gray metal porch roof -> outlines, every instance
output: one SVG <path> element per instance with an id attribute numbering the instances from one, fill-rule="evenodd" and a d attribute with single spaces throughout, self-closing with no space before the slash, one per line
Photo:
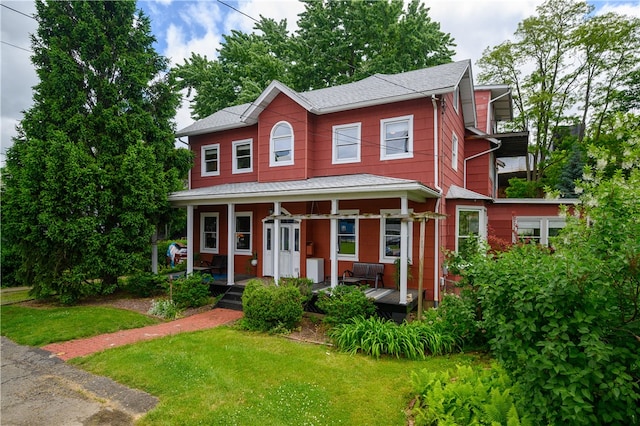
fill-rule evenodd
<path id="1" fill-rule="evenodd" d="M 318 177 L 300 180 L 269 182 L 252 182 L 224 184 L 175 192 L 169 196 L 169 200 L 175 207 L 191 205 L 210 205 L 231 203 L 246 204 L 259 202 L 290 201 L 309 201 L 328 200 L 333 198 L 344 199 L 389 198 L 407 196 L 411 201 L 423 202 L 429 198 L 436 198 L 440 196 L 438 192 L 417 181 L 404 179 L 366 174 L 355 174 L 338 176 Z"/>

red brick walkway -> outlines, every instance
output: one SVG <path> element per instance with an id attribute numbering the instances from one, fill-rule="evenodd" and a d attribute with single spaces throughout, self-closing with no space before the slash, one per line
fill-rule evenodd
<path id="1" fill-rule="evenodd" d="M 83 339 L 78 339 L 65 342 L 53 343 L 41 348 L 51 352 L 56 356 L 65 361 L 75 357 L 84 356 L 110 348 L 137 342 L 143 340 L 147 340 L 188 331 L 193 331 L 211 328 L 242 318 L 243 312 L 221 308 L 216 309 L 169 322 L 154 325 L 135 329 L 130 329 Z"/>

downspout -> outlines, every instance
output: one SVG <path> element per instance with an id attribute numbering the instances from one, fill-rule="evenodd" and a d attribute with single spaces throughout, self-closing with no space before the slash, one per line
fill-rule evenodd
<path id="1" fill-rule="evenodd" d="M 497 150 L 501 147 L 502 143 L 501 140 L 497 140 L 497 142 L 493 142 L 493 138 L 487 138 L 490 142 L 495 143 L 496 143 L 496 147 L 490 149 L 476 154 L 464 159 L 463 174 L 464 174 L 463 179 L 464 182 L 463 185 L 464 188 L 467 189 L 467 161 L 474 159 L 481 156 L 492 152 Z"/>
<path id="2" fill-rule="evenodd" d="M 439 137 L 438 114 L 438 106 L 437 104 L 438 98 L 433 94 L 431 98 L 434 112 L 434 186 L 439 194 L 435 207 L 435 213 L 439 213 L 441 199 L 443 191 L 439 184 L 439 163 L 440 159 L 439 152 Z M 438 307 L 439 295 L 439 277 L 440 273 L 439 254 L 439 234 L 440 220 L 436 218 L 434 222 L 434 307 Z M 423 297 L 423 295 L 419 295 L 419 297 Z"/>
<path id="3" fill-rule="evenodd" d="M 490 134 L 494 133 L 490 127 L 491 123 L 491 115 L 492 111 L 491 104 L 501 98 L 505 96 L 510 94 L 510 90 L 497 97 L 489 101 L 487 112 L 487 118 L 486 133 Z"/>

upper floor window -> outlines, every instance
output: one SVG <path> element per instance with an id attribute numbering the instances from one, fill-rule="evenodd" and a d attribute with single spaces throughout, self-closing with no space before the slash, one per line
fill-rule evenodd
<path id="1" fill-rule="evenodd" d="M 294 139 L 293 130 L 290 124 L 286 122 L 279 122 L 272 128 L 270 142 L 270 166 L 277 166 L 294 164 Z"/>
<path id="2" fill-rule="evenodd" d="M 457 170 L 458 166 L 458 150 L 459 146 L 458 139 L 457 135 L 454 132 L 452 135 L 452 158 L 451 158 L 453 170 Z"/>
<path id="3" fill-rule="evenodd" d="M 241 253 L 252 253 L 252 212 L 247 212 L 245 213 L 236 213 L 236 220 L 235 231 L 236 241 L 236 252 Z"/>
<path id="4" fill-rule="evenodd" d="M 251 138 L 246 140 L 235 141 L 232 143 L 233 153 L 233 174 L 242 173 L 247 173 L 253 171 L 252 150 L 253 142 Z"/>
<path id="5" fill-rule="evenodd" d="M 454 91 L 453 94 L 453 107 L 455 112 L 458 113 L 459 109 L 459 105 L 460 91 L 459 86 L 456 86 Z"/>
<path id="6" fill-rule="evenodd" d="M 360 161 L 361 143 L 361 123 L 352 124 L 333 126 L 333 164 L 358 162 Z"/>
<path id="7" fill-rule="evenodd" d="M 206 145 L 201 148 L 201 176 L 218 176 L 220 173 L 220 144 L 213 144 L 211 145 Z"/>
<path id="8" fill-rule="evenodd" d="M 358 221 L 356 217 L 352 218 L 342 218 L 338 219 L 338 257 L 341 259 L 357 260 L 358 254 Z M 352 210 L 350 211 L 341 211 L 339 212 L 346 215 L 353 214 L 358 215 L 358 210 Z"/>
<path id="9" fill-rule="evenodd" d="M 219 217 L 218 213 L 202 213 L 200 217 L 200 251 L 206 253 L 218 253 Z"/>
<path id="10" fill-rule="evenodd" d="M 561 217 L 534 217 L 523 216 L 519 217 L 516 217 L 515 227 L 518 240 L 523 242 L 541 244 L 547 246 L 551 245 L 550 239 L 558 235 L 561 229 L 565 227 L 566 223 L 565 219 Z"/>
<path id="11" fill-rule="evenodd" d="M 389 119 L 381 120 L 381 160 L 386 160 L 400 158 L 413 158 L 413 115 L 400 117 Z"/>
<path id="12" fill-rule="evenodd" d="M 456 210 L 456 251 L 462 253 L 467 253 L 474 248 L 473 244 L 477 243 L 478 239 L 486 239 L 486 225 L 485 212 L 484 208 L 459 206 Z"/>

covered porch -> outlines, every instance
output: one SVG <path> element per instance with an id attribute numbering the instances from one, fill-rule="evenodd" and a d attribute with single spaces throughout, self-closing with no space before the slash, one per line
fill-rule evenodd
<path id="1" fill-rule="evenodd" d="M 235 277 L 243 272 L 260 277 L 271 277 L 276 281 L 282 277 L 311 276 L 308 260 L 317 260 L 321 271 L 315 271 L 314 280 L 315 286 L 334 287 L 338 285 L 345 269 L 350 269 L 354 262 L 372 262 L 385 264 L 385 287 L 374 291 L 374 300 L 407 308 L 417 301 L 418 290 L 409 288 L 410 266 L 414 271 L 414 277 L 428 270 L 424 280 L 433 300 L 437 300 L 439 268 L 437 222 L 441 216 L 435 212 L 440 193 L 416 181 L 363 174 L 313 178 L 298 181 L 226 184 L 177 192 L 171 195 L 170 200 L 175 207 L 187 207 L 187 274 L 197 270 L 196 258 L 226 256 L 226 282 L 216 284 L 231 286 L 237 284 Z M 427 255 L 424 254 L 424 224 L 431 219 L 436 224 L 426 240 Z M 421 222 L 422 235 L 418 237 L 412 226 L 415 221 Z M 417 249 L 417 239 L 423 245 L 421 254 Z M 251 259 L 256 259 L 255 266 L 248 266 Z M 398 264 L 396 285 L 393 275 Z M 426 265 L 417 260 L 430 259 Z"/>

